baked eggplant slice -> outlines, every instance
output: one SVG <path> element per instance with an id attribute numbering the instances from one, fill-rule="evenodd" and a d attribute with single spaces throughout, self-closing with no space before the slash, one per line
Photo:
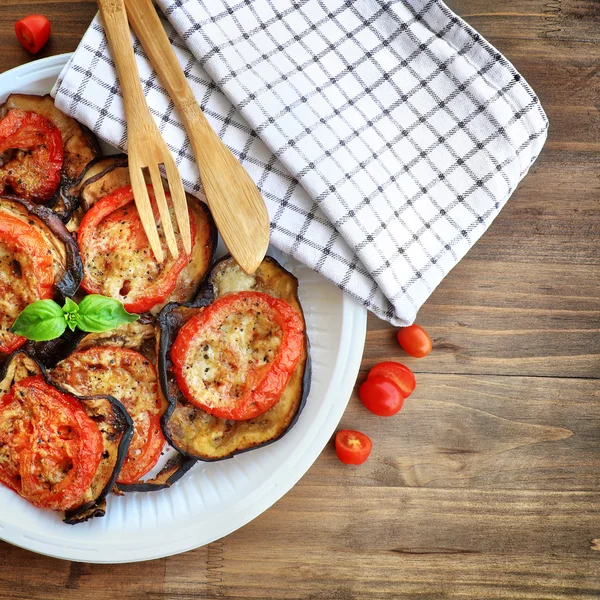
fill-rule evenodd
<path id="1" fill-rule="evenodd" d="M 77 291 L 83 275 L 83 268 L 77 244 L 58 216 L 47 207 L 16 197 L 0 196 L 0 353 L 8 354 L 24 343 L 23 339 L 8 332 L 20 312 L 29 303 L 39 299 L 53 298 L 61 304 L 66 296 L 71 296 Z"/>
<path id="2" fill-rule="evenodd" d="M 136 484 L 155 466 L 163 451 L 165 440 L 160 427 L 160 419 L 166 408 L 166 402 L 160 392 L 155 366 L 156 333 L 153 319 L 146 317 L 144 322 L 129 323 L 109 332 L 85 335 L 71 353 L 50 371 L 50 378 L 54 383 L 78 395 L 112 394 L 123 404 L 133 421 L 134 431 L 128 454 L 117 478 L 118 486 Z"/>
<path id="3" fill-rule="evenodd" d="M 195 302 L 187 305 L 173 303 L 166 306 L 159 316 L 160 333 L 158 370 L 163 392 L 170 404 L 162 420 L 163 430 L 166 438 L 179 452 L 191 458 L 206 461 L 221 460 L 270 443 L 280 438 L 296 421 L 306 401 L 310 386 L 310 359 L 306 334 L 301 356 L 278 402 L 266 412 L 247 420 L 234 420 L 215 417 L 189 401 L 179 387 L 173 368 L 171 349 L 182 327 L 217 299 L 242 292 L 259 292 L 287 302 L 302 316 L 302 311 L 298 297 L 298 283 L 296 278 L 270 257 L 265 258 L 254 275 L 246 275 L 232 258 L 226 257 L 215 265 Z"/>
<path id="4" fill-rule="evenodd" d="M 217 230 L 209 211 L 200 201 L 188 195 L 187 197 L 193 232 L 193 246 L 191 256 L 187 259 L 182 247 L 179 258 L 175 258 L 165 249 L 167 257 L 163 263 L 158 263 L 150 251 L 133 199 L 133 192 L 128 184 L 127 169 L 118 166 L 95 182 L 101 189 L 106 178 L 111 177 L 107 185 L 113 191 L 100 199 L 96 198 L 92 207 L 85 214 L 78 229 L 78 240 L 85 270 L 82 287 L 90 293 L 97 293 L 112 297 L 122 302 L 129 312 L 157 314 L 165 304 L 171 301 L 186 302 L 192 299 L 209 268 L 213 258 L 217 240 Z M 149 185 L 149 195 L 153 197 L 153 188 Z"/>
<path id="5" fill-rule="evenodd" d="M 86 166 L 80 177 L 76 180 L 67 182 L 60 190 L 61 200 L 66 209 L 65 215 L 70 217 L 66 227 L 71 231 L 76 231 L 85 213 L 100 199 L 113 191 L 130 183 L 129 178 L 127 156 L 123 154 L 104 157 L 97 157 Z"/>
<path id="6" fill-rule="evenodd" d="M 169 488 L 186 474 L 197 462 L 196 458 L 191 458 L 178 453 L 169 459 L 161 471 L 153 478 L 131 484 L 118 484 L 118 490 L 122 492 L 149 492 L 158 491 Z"/>
<path id="7" fill-rule="evenodd" d="M 105 497 L 111 491 L 125 457 L 133 432 L 133 424 L 120 402 L 108 395 L 77 396 L 51 382 L 42 366 L 25 352 L 17 351 L 11 355 L 0 373 L 0 390 L 2 397 L 0 404 L 0 480 L 7 486 L 23 496 L 35 505 L 56 510 L 66 508 L 64 522 L 74 524 L 105 514 Z M 27 468 L 20 469 L 22 460 L 27 461 Z"/>
<path id="8" fill-rule="evenodd" d="M 11 94 L 0 108 L 0 119 L 11 109 L 18 109 L 30 112 L 34 112 L 51 121 L 60 131 L 62 138 L 64 152 L 63 167 L 63 182 L 78 179 L 88 163 L 96 157 L 100 152 L 97 139 L 89 130 L 72 118 L 63 113 L 55 106 L 53 98 L 49 95 L 44 96 L 20 94 Z"/>

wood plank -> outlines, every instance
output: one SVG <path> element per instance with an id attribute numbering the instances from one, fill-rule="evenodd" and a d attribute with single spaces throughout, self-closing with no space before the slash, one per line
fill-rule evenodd
<path id="1" fill-rule="evenodd" d="M 402 360 L 417 372 L 418 388 L 397 418 L 380 419 L 365 411 L 355 393 L 340 426 L 364 430 L 374 441 L 373 455 L 363 467 L 345 467 L 338 463 L 331 443 L 296 488 L 254 522 L 221 541 L 183 555 L 141 564 L 106 566 L 57 561 L 0 543 L 0 600 L 89 600 L 117 595 L 121 600 L 262 599 L 336 600 L 381 599 L 597 599 L 600 595 L 599 459 L 600 286 L 600 205 L 600 3 L 593 0 L 451 0 L 448 4 L 511 59 L 539 95 L 551 121 L 549 140 L 540 158 L 486 234 L 436 290 L 418 317 L 434 337 L 435 350 L 427 360 L 405 358 L 394 339 L 395 329 L 370 316 L 365 356 L 358 383 L 365 379 L 369 367 L 384 359 Z M 74 50 L 96 10 L 95 2 L 0 0 L 0 55 L 5 69 L 34 59 L 18 46 L 13 31 L 14 21 L 30 13 L 45 12 L 53 22 L 53 37 L 39 57 Z"/>
<path id="2" fill-rule="evenodd" d="M 110 566 L 110 578 L 106 566 L 67 563 L 39 556 L 7 545 L 0 545 L 0 598 L 89 599 L 118 593 L 121 599 L 247 598 L 332 599 L 379 598 L 529 598 L 537 600 L 564 598 L 594 598 L 600 591 L 600 533 L 597 509 L 600 500 L 597 449 L 600 444 L 600 391 L 595 380 L 420 374 L 417 389 L 399 416 L 384 420 L 369 413 L 353 397 L 340 427 L 360 428 L 374 438 L 373 456 L 361 467 L 345 467 L 338 462 L 331 444 L 295 489 L 254 522 L 218 543 L 183 555 L 141 564 Z"/>
<path id="3" fill-rule="evenodd" d="M 426 360 L 412 359 L 404 354 L 395 340 L 395 329 L 374 317 L 370 317 L 363 366 L 367 369 L 380 360 L 400 360 L 416 372 L 426 372 L 583 377 L 597 378 L 600 374 L 600 267 L 596 265 L 560 264 L 537 262 L 510 262 L 506 260 L 474 260 L 469 257 L 463 260 L 447 277 L 419 313 L 418 322 L 426 328 L 434 341 L 434 350 Z"/>
<path id="4" fill-rule="evenodd" d="M 27 0 L 0 0 L 0 55 L 2 59 L 0 70 L 4 71 L 22 64 L 41 58 L 75 50 L 90 22 L 97 11 L 97 4 L 93 1 L 87 0 L 81 1 L 69 0 L 46 2 Z M 52 33 L 48 43 L 35 57 L 23 49 L 17 40 L 14 31 L 14 23 L 27 15 L 41 13 L 48 17 L 51 21 Z"/>

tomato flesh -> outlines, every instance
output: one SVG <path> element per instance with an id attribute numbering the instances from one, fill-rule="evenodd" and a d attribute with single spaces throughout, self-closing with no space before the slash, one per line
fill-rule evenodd
<path id="1" fill-rule="evenodd" d="M 58 364 L 51 374 L 53 380 L 80 395 L 95 395 L 110 394 L 120 400 L 132 418 L 134 425 L 134 433 L 124 462 L 117 479 L 117 483 L 128 484 L 136 482 L 155 466 L 163 449 L 165 441 L 160 425 L 160 419 L 162 412 L 162 404 L 158 391 L 157 371 L 148 359 L 135 350 L 118 347 L 107 346 L 105 347 L 93 347 L 75 352 Z"/>
<path id="2" fill-rule="evenodd" d="M 351 464 L 356 465 L 363 464 L 368 458 L 372 449 L 372 441 L 364 434 L 354 430 L 342 430 L 337 432 L 335 440 L 336 453 L 340 461 L 345 464 Z"/>
<path id="3" fill-rule="evenodd" d="M 161 263 L 157 262 L 152 252 L 136 207 L 131 186 L 124 186 L 98 201 L 85 215 L 79 228 L 78 241 L 84 265 L 84 278 L 81 285 L 87 292 L 105 295 L 121 301 L 129 312 L 139 313 L 147 311 L 164 301 L 175 289 L 179 275 L 191 259 L 183 247 L 183 241 L 179 239 L 179 257 L 175 259 L 167 249 L 164 234 L 160 236 L 166 259 Z M 148 184 L 148 191 L 160 234 L 162 229 L 152 187 Z M 195 217 L 189 210 L 191 236 L 194 241 L 196 233 Z M 170 195 L 166 194 L 171 211 Z"/>
<path id="4" fill-rule="evenodd" d="M 395 383 L 400 389 L 405 400 L 412 393 L 416 386 L 416 380 L 412 371 L 407 367 L 399 363 L 390 361 L 376 364 L 369 372 L 368 378 L 375 376 L 381 376 L 386 377 Z"/>
<path id="5" fill-rule="evenodd" d="M 280 398 L 304 350 L 304 326 L 301 316 L 287 302 L 260 292 L 239 292 L 223 296 L 194 316 L 181 328 L 171 349 L 174 373 L 181 391 L 189 401 L 213 416 L 235 420 L 250 419 L 269 410 Z"/>
<path id="6" fill-rule="evenodd" d="M 53 297 L 54 274 L 52 257 L 46 242 L 41 233 L 28 223 L 12 215 L 3 212 L 0 216 L 0 353 L 10 353 L 25 343 L 25 338 L 13 334 L 9 330 L 21 311 L 30 303 L 39 299 L 48 299 Z"/>
<path id="7" fill-rule="evenodd" d="M 12 108 L 0 122 L 0 153 L 10 150 L 15 151 L 12 157 L 0 167 L 0 194 L 4 193 L 7 186 L 18 196 L 39 203 L 51 199 L 56 191 L 60 182 L 64 156 L 64 152 L 60 130 L 50 121 L 37 113 Z"/>
<path id="8" fill-rule="evenodd" d="M 401 410 L 404 400 L 403 394 L 399 386 L 387 377 L 379 375 L 369 376 L 369 377 L 360 387 L 359 392 L 359 396 L 362 403 L 368 410 L 377 415 L 386 417 L 395 415 Z"/>
<path id="9" fill-rule="evenodd" d="M 398 342 L 408 355 L 417 358 L 422 358 L 428 355 L 432 349 L 432 343 L 431 339 L 425 330 L 418 325 L 414 324 L 413 325 L 399 329 L 397 336 Z"/>
<path id="10" fill-rule="evenodd" d="M 45 382 L 41 375 L 26 378 L 14 384 L 11 389 L 0 401 L 0 481 L 38 507 L 59 511 L 66 510 L 79 506 L 91 484 L 100 464 L 103 450 L 103 440 L 99 428 L 75 398 L 56 389 Z"/>
<path id="11" fill-rule="evenodd" d="M 15 33 L 22 46 L 32 54 L 36 54 L 48 41 L 51 31 L 51 24 L 46 16 L 39 14 L 34 14 L 25 17 L 15 23 Z"/>

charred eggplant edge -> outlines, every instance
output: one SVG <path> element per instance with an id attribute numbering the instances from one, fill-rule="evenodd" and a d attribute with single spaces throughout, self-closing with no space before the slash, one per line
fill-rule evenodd
<path id="1" fill-rule="evenodd" d="M 176 332 L 168 326 L 167 320 L 171 311 L 177 307 L 200 308 L 211 304 L 214 300 L 214 291 L 209 277 L 219 264 L 231 258 L 231 255 L 227 255 L 215 262 L 205 279 L 195 299 L 189 303 L 169 303 L 162 310 L 158 317 L 159 333 L 159 346 L 157 368 L 161 390 L 168 403 L 168 407 L 161 420 L 163 433 L 169 444 L 181 454 L 193 461 L 208 462 L 216 462 L 231 459 L 238 455 L 267 446 L 281 439 L 297 422 L 305 406 L 310 391 L 312 372 L 312 360 L 310 350 L 310 340 L 305 332 L 305 338 L 307 357 L 302 380 L 302 389 L 300 402 L 296 412 L 286 429 L 277 436 L 267 441 L 245 449 L 235 451 L 228 455 L 220 458 L 202 458 L 188 454 L 180 449 L 173 441 L 167 430 L 167 424 L 176 407 L 177 399 L 172 397 L 168 389 L 168 366 L 167 354 L 171 347 L 176 336 Z M 277 260 L 267 255 L 264 260 L 272 261 L 276 266 L 289 273 Z M 165 331 L 168 335 L 163 335 Z"/>
<path id="2" fill-rule="evenodd" d="M 95 516 L 105 516 L 105 498 L 112 489 L 126 456 L 134 431 L 133 422 L 121 402 L 112 396 L 108 395 L 80 396 L 72 393 L 51 381 L 44 366 L 26 351 L 20 349 L 10 354 L 0 371 L 0 381 L 4 381 L 7 376 L 12 362 L 21 354 L 33 362 L 46 383 L 63 393 L 73 396 L 85 406 L 86 401 L 97 400 L 107 400 L 115 411 L 120 424 L 123 428 L 123 433 L 118 445 L 117 458 L 111 477 L 97 498 L 71 511 L 66 511 L 63 521 L 68 524 L 76 524 L 86 521 Z"/>
<path id="3" fill-rule="evenodd" d="M 75 210 L 80 207 L 81 199 L 81 191 L 76 197 L 69 192 L 69 189 L 80 185 L 85 179 L 89 170 L 101 161 L 110 158 L 114 158 L 115 162 L 104 169 L 99 173 L 89 178 L 85 185 L 95 182 L 99 179 L 118 167 L 126 167 L 128 164 L 127 159 L 127 155 L 122 154 L 104 156 L 98 155 L 88 163 L 78 178 L 74 179 L 68 179 L 61 183 L 59 190 L 59 196 L 67 209 L 64 213 L 57 213 L 63 221 L 67 222 Z M 55 202 L 59 199 L 57 197 Z"/>
<path id="4" fill-rule="evenodd" d="M 190 457 L 182 453 L 173 446 L 177 450 L 178 454 L 170 459 L 165 466 L 154 478 L 146 480 L 142 480 L 132 484 L 116 484 L 118 490 L 126 493 L 135 492 L 142 492 L 144 493 L 158 491 L 169 488 L 186 474 L 198 461 L 198 459 Z M 168 475 L 167 479 L 163 480 L 166 475 Z M 172 444 L 168 441 L 171 446 Z"/>

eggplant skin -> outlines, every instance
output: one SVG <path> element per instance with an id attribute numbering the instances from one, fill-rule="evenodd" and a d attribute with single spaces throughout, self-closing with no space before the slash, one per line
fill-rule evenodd
<path id="1" fill-rule="evenodd" d="M 186 456 L 179 453 L 168 461 L 164 468 L 154 478 L 130 484 L 117 484 L 118 490 L 122 492 L 149 492 L 158 491 L 169 488 L 180 479 L 197 463 L 197 459 Z"/>
<path id="2" fill-rule="evenodd" d="M 60 214 L 63 221 L 68 219 L 67 226 L 70 230 L 77 230 L 84 213 L 88 211 L 96 201 L 118 188 L 129 184 L 127 155 L 118 154 L 105 157 L 97 157 L 87 164 L 80 176 L 74 180 L 68 180 L 60 187 L 60 198 L 65 210 Z"/>
<path id="3" fill-rule="evenodd" d="M 310 388 L 311 370 L 308 337 L 306 341 L 304 352 L 279 402 L 263 414 L 246 421 L 233 421 L 214 417 L 187 401 L 177 386 L 171 367 L 169 352 L 181 326 L 216 298 L 228 293 L 248 290 L 261 291 L 285 300 L 302 314 L 297 292 L 298 283 L 295 277 L 270 257 L 265 258 L 253 276 L 246 275 L 232 258 L 227 257 L 216 263 L 195 301 L 189 305 L 171 304 L 165 307 L 159 317 L 160 332 L 158 370 L 163 393 L 169 402 L 169 406 L 162 420 L 163 431 L 167 439 L 179 452 L 193 459 L 210 462 L 230 458 L 240 453 L 261 447 L 279 439 L 295 424 L 306 402 Z"/>
<path id="4" fill-rule="evenodd" d="M 54 285 L 56 301 L 63 301 L 67 297 L 73 296 L 78 290 L 84 274 L 82 261 L 77 243 L 57 214 L 46 206 L 37 204 L 15 196 L 0 196 L 0 212 L 3 207 L 18 211 L 26 216 L 35 217 L 34 224 L 42 227 L 44 236 L 57 250 L 55 261 L 60 263 L 60 273 Z"/>
<path id="5" fill-rule="evenodd" d="M 102 435 L 104 446 L 102 458 L 91 485 L 81 506 L 65 513 L 64 523 L 74 524 L 86 521 L 95 516 L 103 516 L 105 512 L 105 498 L 112 488 L 126 456 L 133 433 L 133 423 L 122 404 L 112 396 L 79 396 L 67 389 L 56 385 L 49 378 L 45 368 L 23 350 L 18 350 L 10 355 L 0 372 L 0 395 L 9 391 L 12 384 L 32 375 L 41 375 L 47 383 L 62 392 L 75 397 L 80 403 L 90 418 L 95 421 Z"/>

